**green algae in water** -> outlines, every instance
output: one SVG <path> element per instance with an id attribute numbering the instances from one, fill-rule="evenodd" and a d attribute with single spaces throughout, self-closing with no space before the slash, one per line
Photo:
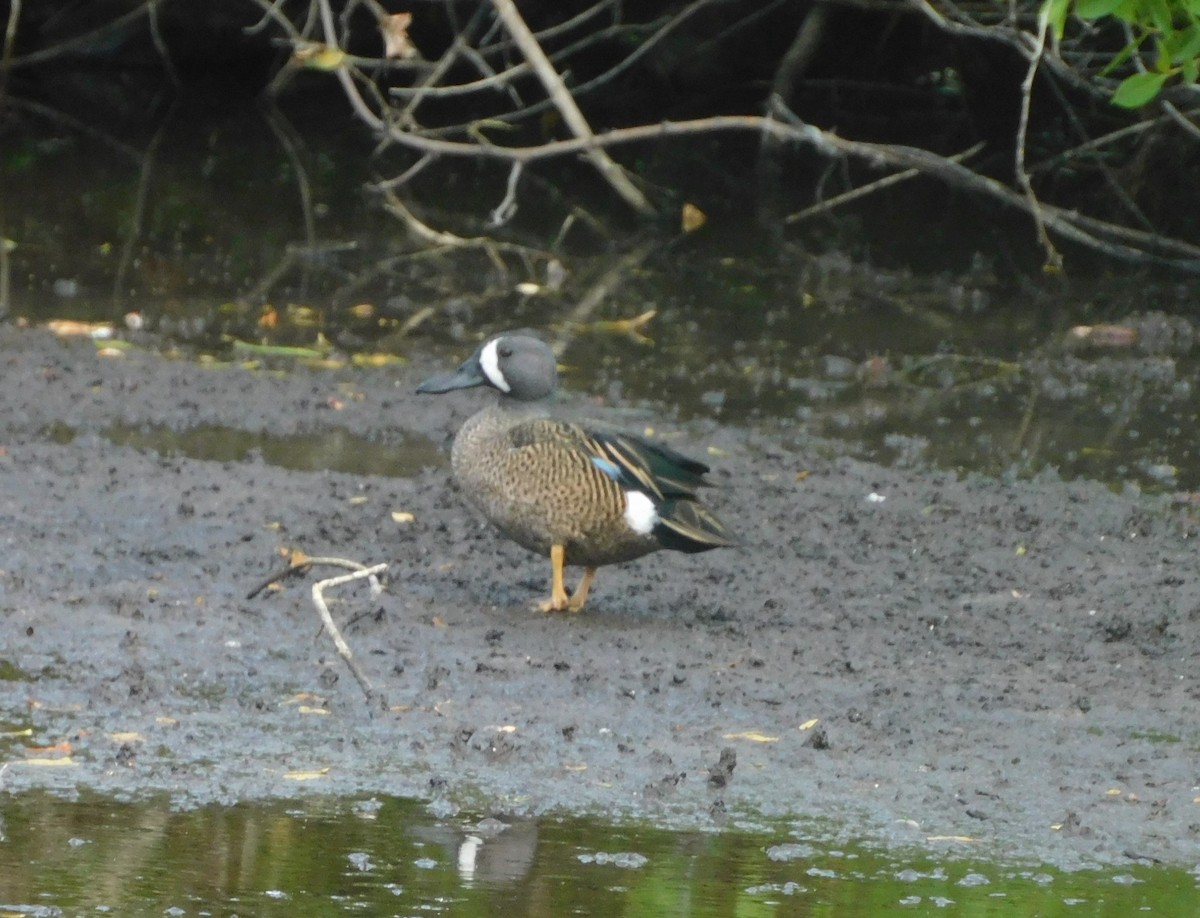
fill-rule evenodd
<path id="1" fill-rule="evenodd" d="M 0 682 L 29 682 L 33 681 L 33 676 L 22 669 L 10 660 L 4 659 L 0 659 Z"/>
<path id="2" fill-rule="evenodd" d="M 1197 875 L 1172 867 L 1126 866 L 1071 873 L 924 854 L 914 857 L 798 839 L 786 825 L 777 832 L 690 832 L 612 825 L 577 817 L 503 823 L 492 819 L 435 820 L 423 804 L 407 800 L 323 798 L 174 810 L 166 799 L 122 803 L 88 794 L 73 802 L 33 791 L 3 802 L 7 841 L 0 845 L 0 912 L 82 915 L 242 914 L 292 916 L 345 914 L 564 915 L 625 916 L 835 916 L 849 918 L 896 914 L 957 914 L 977 916 L 1175 916 L 1196 914 L 1200 903 Z"/>

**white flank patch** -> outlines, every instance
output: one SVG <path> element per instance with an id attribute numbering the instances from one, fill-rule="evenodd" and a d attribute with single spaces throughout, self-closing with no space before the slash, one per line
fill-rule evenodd
<path id="1" fill-rule="evenodd" d="M 653 501 L 643 493 L 638 491 L 625 491 L 626 505 L 624 517 L 630 528 L 639 535 L 649 535 L 659 520 Z"/>
<path id="2" fill-rule="evenodd" d="M 480 354 L 480 365 L 489 382 L 496 388 L 505 393 L 509 393 L 511 388 L 500 369 L 497 348 L 499 339 L 494 339 L 485 345 Z"/>

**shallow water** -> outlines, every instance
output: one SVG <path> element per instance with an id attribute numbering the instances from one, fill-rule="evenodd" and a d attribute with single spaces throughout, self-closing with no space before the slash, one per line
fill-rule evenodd
<path id="1" fill-rule="evenodd" d="M 888 855 L 850 845 L 836 849 L 809 842 L 798 827 L 781 825 L 777 831 L 674 832 L 647 826 L 616 827 L 583 819 L 481 820 L 462 815 L 439 819 L 414 802 L 386 798 L 346 799 L 314 797 L 299 801 L 212 806 L 179 813 L 164 798 L 127 803 L 86 794 L 71 802 L 38 792 L 3 800 L 3 841 L 0 845 L 0 915 L 148 915 L 514 914 L 525 915 L 834 915 L 845 918 L 886 914 L 958 914 L 984 916 L 1179 916 L 1193 914 L 1200 903 L 1199 877 L 1184 870 L 1141 866 L 1066 874 L 1032 867 L 973 862 L 967 845 L 947 839 L 945 857 Z"/>
<path id="2" fill-rule="evenodd" d="M 154 348 L 173 341 L 194 353 L 228 355 L 238 342 L 422 356 L 434 349 L 444 361 L 459 360 L 481 334 L 520 325 L 533 325 L 562 344 L 567 385 L 615 408 L 643 405 L 664 424 L 676 416 L 775 427 L 789 446 L 843 451 L 886 464 L 931 464 L 988 474 L 1056 472 L 1163 490 L 1200 489 L 1200 463 L 1191 434 L 1200 421 L 1200 362 L 1190 319 L 1197 289 L 1195 279 L 1089 263 L 1075 253 L 1064 277 L 1041 276 L 1026 227 L 966 218 L 955 208 L 915 211 L 909 199 L 884 197 L 780 242 L 744 223 L 713 218 L 701 233 L 654 242 L 604 243 L 576 227 L 554 251 L 566 277 L 560 289 L 547 283 L 552 214 L 531 194 L 510 230 L 530 247 L 503 259 L 470 245 L 428 256 L 363 189 L 369 166 L 352 124 L 332 131 L 328 112 L 296 117 L 310 144 L 297 159 L 287 156 L 261 111 L 182 112 L 165 132 L 155 159 L 142 163 L 93 140 L 50 129 L 15 137 L 3 176 L 13 249 L 9 262 L 13 317 L 36 324 L 53 317 L 115 321 L 115 334 Z M 484 170 L 456 183 L 455 204 L 485 212 L 494 177 Z M 473 217 L 423 204 L 429 222 L 471 235 Z M 649 311 L 657 312 L 637 336 L 611 324 Z M 122 327 L 128 312 L 160 337 L 146 341 Z M 301 185 L 307 188 L 313 237 L 307 237 Z M 146 183 L 146 207 L 135 211 L 139 180 Z M 252 441 L 257 431 L 225 433 Z"/>
<path id="3" fill-rule="evenodd" d="M 290 469 L 306 471 L 334 470 L 360 475 L 406 476 L 444 461 L 444 455 L 438 446 L 427 438 L 411 433 L 384 441 L 358 436 L 346 431 L 324 431 L 319 437 L 308 435 L 276 436 L 217 425 L 204 424 L 178 432 L 164 426 L 116 426 L 105 431 L 105 436 L 114 443 L 167 456 L 180 456 L 209 461 L 244 461 L 254 456 L 267 463 Z"/>

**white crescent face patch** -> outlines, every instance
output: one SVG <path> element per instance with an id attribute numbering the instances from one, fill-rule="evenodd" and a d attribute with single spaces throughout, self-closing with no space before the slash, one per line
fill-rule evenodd
<path id="1" fill-rule="evenodd" d="M 640 535 L 649 535 L 659 520 L 657 512 L 653 502 L 648 496 L 639 491 L 625 491 L 626 507 L 624 514 L 625 521 L 633 531 Z"/>
<path id="2" fill-rule="evenodd" d="M 498 344 L 501 339 L 497 338 L 487 343 L 480 352 L 479 362 L 485 376 L 492 385 L 502 392 L 507 393 L 511 392 L 511 387 L 501 371 L 499 365 L 499 358 L 497 350 Z"/>

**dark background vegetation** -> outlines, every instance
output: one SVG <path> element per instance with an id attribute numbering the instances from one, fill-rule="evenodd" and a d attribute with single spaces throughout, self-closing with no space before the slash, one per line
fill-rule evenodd
<path id="1" fill-rule="evenodd" d="M 930 177 L 910 206 L 938 208 L 948 188 L 979 200 L 981 219 L 1017 210 L 1021 221 L 1040 222 L 1043 203 L 1099 221 L 1081 239 L 1061 234 L 1047 209 L 1046 263 L 1056 265 L 1055 245 L 1081 243 L 1111 257 L 1196 269 L 1200 162 L 1194 86 L 1173 84 L 1140 110 L 1121 109 L 1110 102 L 1117 79 L 1135 63 L 1110 68 L 1131 34 L 1111 24 L 1070 20 L 1061 43 L 1039 33 L 1038 5 L 933 4 L 912 0 L 612 2 L 604 0 L 559 0 L 516 5 L 604 148 L 631 174 L 649 203 L 643 212 L 673 223 L 684 200 L 698 201 L 709 214 L 751 214 L 771 233 L 806 221 L 789 215 L 902 169 L 909 147 L 935 155 L 916 170 Z M 364 2 L 360 0 L 222 0 L 205 4 L 172 0 L 28 0 L 0 6 L 8 23 L 0 143 L 31 119 L 56 121 L 65 130 L 93 130 L 132 143 L 149 143 L 155 126 L 182 96 L 218 117 L 221 110 L 268 99 L 285 107 L 319 107 L 333 130 L 360 132 L 363 152 L 400 200 L 429 208 L 447 183 L 447 169 L 468 170 L 500 191 L 512 162 L 494 148 L 535 149 L 573 134 L 534 76 L 489 2 Z M 556 200 L 564 214 L 606 184 L 575 150 L 530 161 L 538 180 L 520 186 Z M 680 137 L 607 144 L 607 131 L 724 116 L 765 116 L 793 132 L 772 137 L 760 130 L 717 125 Z M 411 12 L 412 57 L 385 59 L 379 22 L 398 11 Z M 593 215 L 617 233 L 630 226 L 628 210 L 612 200 Z M 378 122 L 347 125 L 351 85 Z M 442 90 L 401 115 L 405 91 L 420 85 Z M 419 143 L 427 138 L 460 143 L 459 152 L 430 154 Z M 965 175 L 946 172 L 943 158 L 970 150 Z M 822 149 L 817 137 L 845 139 L 858 148 Z M 471 228 L 504 236 L 503 226 L 488 228 L 476 212 Z M 433 221 L 463 227 L 463 213 Z M 342 57 L 322 60 L 315 51 L 335 48 Z M 424 156 L 433 162 L 401 180 Z M 470 87 L 488 74 L 496 79 L 483 89 Z M 991 192 L 973 177 L 997 180 Z"/>

